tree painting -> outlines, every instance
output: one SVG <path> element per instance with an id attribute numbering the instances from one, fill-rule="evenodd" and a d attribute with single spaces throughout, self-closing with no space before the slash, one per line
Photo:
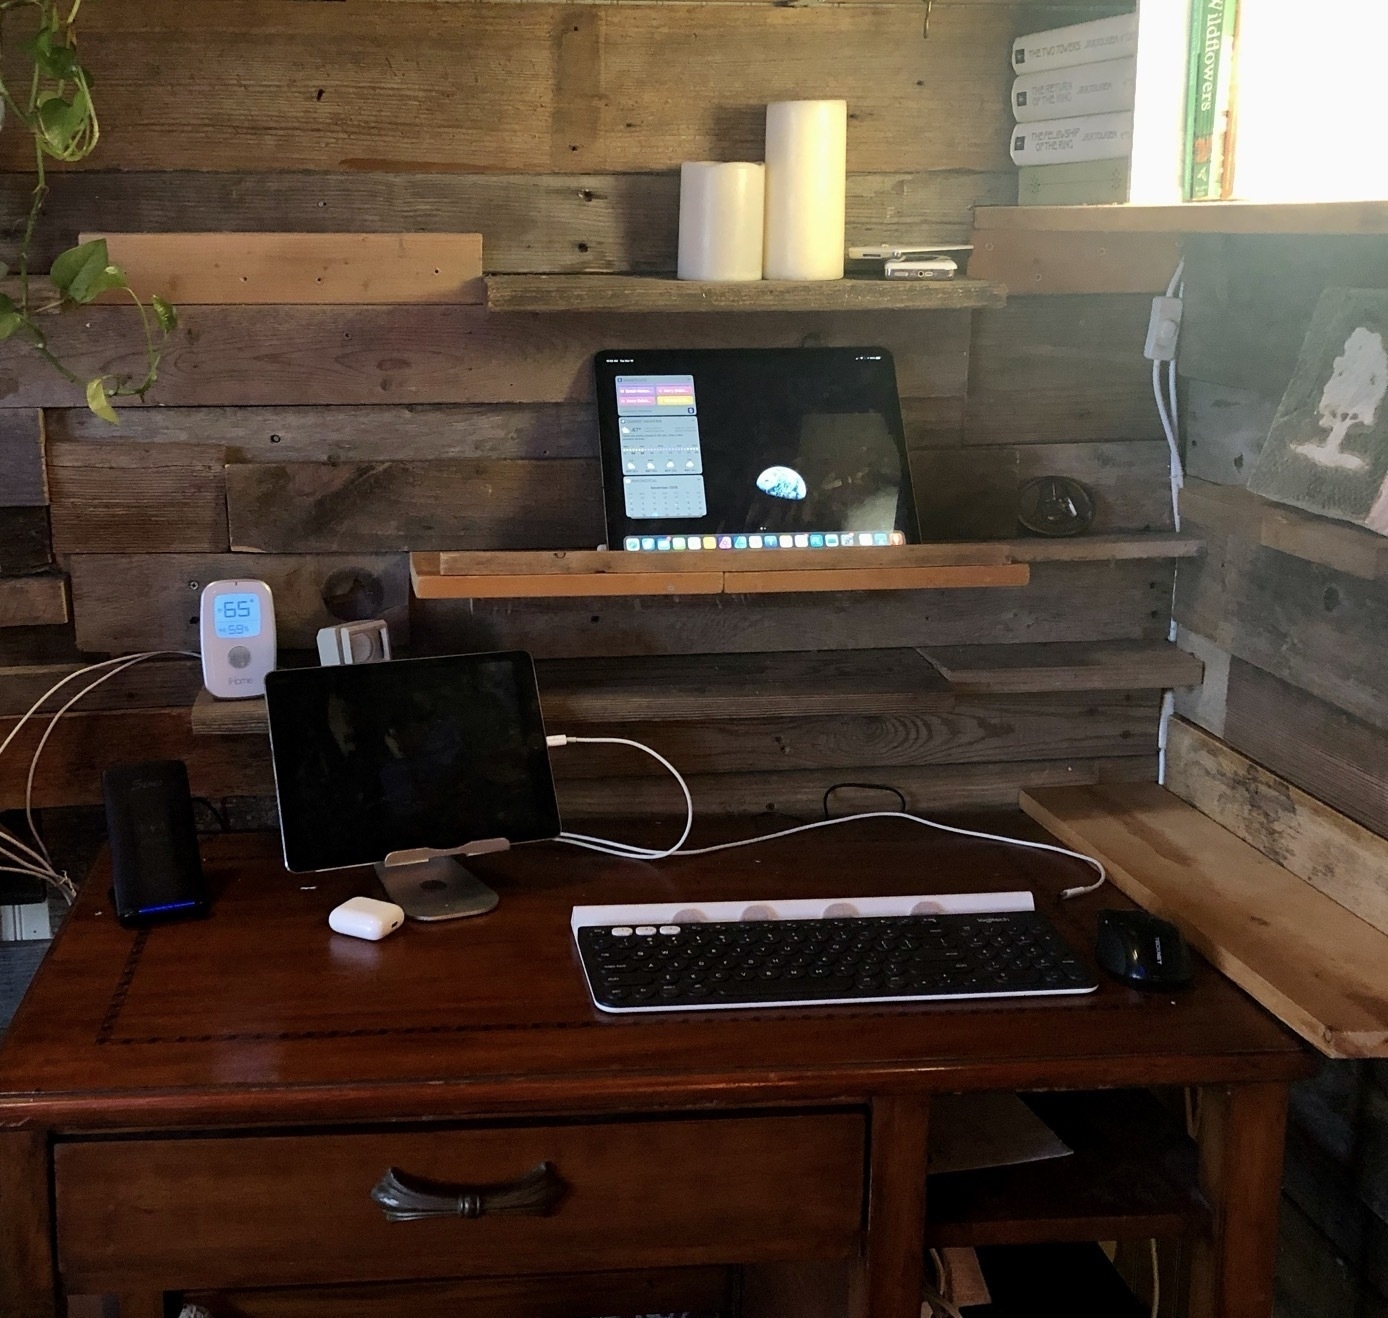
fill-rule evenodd
<path id="1" fill-rule="evenodd" d="M 1322 466 L 1358 471 L 1368 467 L 1365 457 L 1343 451 L 1342 444 L 1351 426 L 1372 427 L 1377 418 L 1378 409 L 1388 389 L 1388 358 L 1381 335 L 1361 326 L 1355 328 L 1346 341 L 1344 353 L 1335 359 L 1333 372 L 1322 393 L 1319 406 L 1319 424 L 1330 433 L 1322 442 L 1296 445 L 1293 450 Z"/>

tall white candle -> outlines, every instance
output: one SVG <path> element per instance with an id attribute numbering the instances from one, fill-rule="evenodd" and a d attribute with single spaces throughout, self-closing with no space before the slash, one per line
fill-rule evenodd
<path id="1" fill-rule="evenodd" d="M 681 179 L 677 275 L 683 280 L 738 281 L 761 280 L 762 256 L 765 203 L 765 167 L 760 163 L 685 162 L 681 168 Z"/>
<path id="2" fill-rule="evenodd" d="M 766 215 L 763 271 L 765 278 L 775 280 L 822 280 L 843 278 L 844 269 L 847 103 L 841 100 L 778 102 L 766 106 Z"/>

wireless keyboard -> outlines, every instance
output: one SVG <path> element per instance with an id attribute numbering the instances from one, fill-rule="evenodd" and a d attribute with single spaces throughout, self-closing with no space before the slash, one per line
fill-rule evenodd
<path id="1" fill-rule="evenodd" d="M 736 919 L 710 918 L 712 911 L 653 908 L 664 920 L 643 923 L 627 918 L 590 923 L 576 907 L 573 933 L 595 1006 L 608 1012 L 728 1009 L 1086 994 L 1097 989 L 1097 981 L 1044 916 L 1032 909 L 981 909 L 957 913 L 910 910 L 902 914 L 823 915 L 850 903 L 781 903 L 816 908 L 812 918 L 788 918 L 771 908 L 736 903 Z M 896 899 L 892 906 L 908 900 L 939 907 L 941 899 Z M 1031 906 L 1029 894 L 1006 894 Z M 615 908 L 587 908 L 605 914 Z"/>

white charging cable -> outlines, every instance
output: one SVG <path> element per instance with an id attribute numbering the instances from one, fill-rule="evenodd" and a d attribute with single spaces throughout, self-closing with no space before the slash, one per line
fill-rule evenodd
<path id="1" fill-rule="evenodd" d="M 26 783 L 24 812 L 27 826 L 35 845 L 31 846 L 7 829 L 0 827 L 0 871 L 15 873 L 41 878 L 60 891 L 70 903 L 75 896 L 75 886 L 67 874 L 56 869 L 35 824 L 33 812 L 33 791 L 39 760 L 58 722 L 69 709 L 97 687 L 138 663 L 157 657 L 198 657 L 196 653 L 181 651 L 153 651 L 101 661 L 74 671 L 58 681 L 33 703 L 0 744 L 0 757 L 5 753 L 23 728 L 36 716 L 46 702 L 71 682 L 94 673 L 101 674 L 72 695 L 52 716 L 31 758 Z"/>
<path id="2" fill-rule="evenodd" d="M 639 750 L 660 762 L 677 781 L 685 799 L 686 819 L 680 838 L 673 846 L 660 850 L 582 834 L 561 833 L 557 841 L 620 858 L 654 861 L 676 856 L 700 856 L 758 844 L 802 833 L 868 819 L 901 819 L 949 834 L 1059 855 L 1079 860 L 1090 866 L 1100 877 L 1092 884 L 1066 888 L 1060 896 L 1065 900 L 1097 891 L 1107 880 L 1105 866 L 1095 858 L 1059 845 L 1009 837 L 945 824 L 904 811 L 875 811 L 848 815 L 801 825 L 754 837 L 698 848 L 684 848 L 693 825 L 694 811 L 692 795 L 685 779 L 668 759 L 644 744 L 625 738 L 588 738 L 557 734 L 547 737 L 547 745 L 554 748 L 572 744 L 605 744 L 624 745 Z"/>

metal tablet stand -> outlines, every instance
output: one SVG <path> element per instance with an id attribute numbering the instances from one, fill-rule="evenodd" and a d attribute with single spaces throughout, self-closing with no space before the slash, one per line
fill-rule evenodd
<path id="1" fill-rule="evenodd" d="M 458 848 L 440 851 L 427 848 L 390 852 L 384 861 L 375 865 L 375 871 L 390 900 L 401 907 L 408 918 L 423 921 L 440 921 L 474 916 L 488 912 L 498 904 L 499 895 L 454 859 L 510 850 L 509 839 L 491 838 L 470 843 Z"/>

